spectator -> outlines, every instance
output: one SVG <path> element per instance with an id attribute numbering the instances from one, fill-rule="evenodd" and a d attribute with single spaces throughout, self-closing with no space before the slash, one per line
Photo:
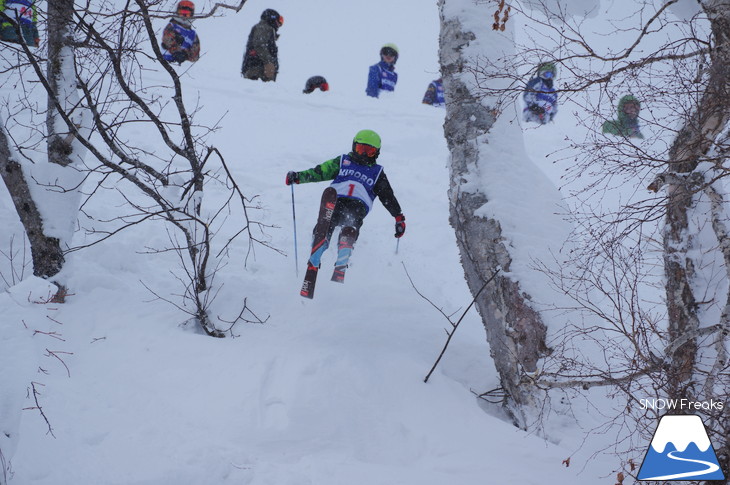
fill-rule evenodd
<path id="1" fill-rule="evenodd" d="M 195 31 L 192 27 L 192 21 L 195 11 L 195 7 L 192 1 L 184 0 L 178 3 L 176 14 L 164 29 L 162 39 L 163 57 L 166 61 L 181 64 L 186 61 L 195 62 L 199 59 L 200 51 L 200 44 L 199 39 Z"/>
<path id="2" fill-rule="evenodd" d="M 399 56 L 399 52 L 397 46 L 391 43 L 383 46 L 380 51 L 380 55 L 381 61 L 369 68 L 368 82 L 366 89 L 366 94 L 377 99 L 382 91 L 393 92 L 397 82 L 398 76 L 394 69 Z"/>
<path id="3" fill-rule="evenodd" d="M 640 130 L 638 119 L 640 108 L 640 101 L 632 95 L 625 95 L 619 101 L 617 109 L 618 113 L 618 120 L 608 120 L 603 124 L 602 129 L 603 133 L 607 133 L 620 136 L 643 139 L 644 137 Z"/>
<path id="4" fill-rule="evenodd" d="M 279 68 L 277 40 L 279 36 L 278 29 L 283 25 L 284 19 L 276 10 L 266 8 L 261 15 L 260 20 L 251 30 L 247 43 L 242 66 L 242 74 L 245 78 L 253 80 L 276 81 Z"/>
<path id="5" fill-rule="evenodd" d="M 431 82 L 428 87 L 421 103 L 440 107 L 445 106 L 445 102 L 444 91 L 443 85 L 442 78 L 440 78 Z"/>
<path id="6" fill-rule="evenodd" d="M 305 88 L 302 93 L 308 94 L 313 92 L 314 90 L 319 89 L 322 91 L 328 91 L 329 87 L 327 81 L 324 77 L 320 76 L 313 76 L 308 79 L 305 84 Z"/>
<path id="7" fill-rule="evenodd" d="M 523 96 L 526 106 L 523 111 L 524 120 L 528 122 L 536 122 L 545 124 L 553 120 L 557 112 L 557 95 L 553 85 L 556 74 L 556 68 L 554 63 L 550 62 L 539 64 L 537 71 L 537 76 L 531 79 L 528 83 Z"/>

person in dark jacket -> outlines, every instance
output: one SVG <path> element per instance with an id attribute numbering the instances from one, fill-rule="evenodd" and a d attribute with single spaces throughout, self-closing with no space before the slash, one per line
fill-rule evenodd
<path id="1" fill-rule="evenodd" d="M 308 269 L 319 268 L 323 254 L 329 246 L 329 241 L 336 227 L 341 226 L 338 244 L 338 252 L 333 281 L 343 282 L 346 269 L 364 219 L 371 209 L 375 198 L 379 198 L 382 204 L 395 219 L 395 238 L 401 238 L 405 232 L 405 218 L 382 167 L 376 161 L 380 153 L 381 143 L 380 135 L 371 130 L 361 130 L 353 138 L 352 151 L 329 160 L 313 168 L 299 172 L 291 171 L 286 174 L 286 185 L 334 180 L 330 185 L 337 190 L 337 199 L 325 243 L 318 247 L 313 247 L 308 263 Z"/>
<path id="2" fill-rule="evenodd" d="M 440 107 L 445 106 L 445 99 L 442 78 L 432 81 L 429 85 L 424 95 L 422 102 L 424 104 Z"/>
<path id="3" fill-rule="evenodd" d="M 248 38 L 242 66 L 242 75 L 247 79 L 267 81 L 275 81 L 279 70 L 278 49 L 276 42 L 279 36 L 278 29 L 283 25 L 284 19 L 276 10 L 266 9 L 261 15 L 260 21 L 252 28 Z"/>
<path id="4" fill-rule="evenodd" d="M 195 62 L 199 59 L 200 51 L 200 42 L 196 32 L 192 27 L 192 18 L 195 12 L 195 7 L 192 1 L 184 0 L 178 3 L 176 14 L 164 29 L 161 44 L 163 51 L 162 55 L 165 60 L 169 62 L 175 62 L 179 64 L 186 61 Z"/>
<path id="5" fill-rule="evenodd" d="M 620 136 L 643 139 L 644 137 L 640 130 L 639 123 L 640 101 L 632 95 L 625 95 L 619 101 L 617 109 L 618 113 L 618 120 L 608 120 L 603 124 L 602 129 L 603 133 L 607 133 Z"/>
<path id="6" fill-rule="evenodd" d="M 394 69 L 399 56 L 398 47 L 394 44 L 385 44 L 380 51 L 381 61 L 369 68 L 368 80 L 366 90 L 367 96 L 378 98 L 383 91 L 389 92 L 393 92 L 397 83 L 398 76 Z"/>
<path id="7" fill-rule="evenodd" d="M 321 76 L 312 76 L 305 82 L 305 87 L 302 93 L 309 94 L 318 89 L 322 91 L 329 91 L 329 86 L 327 80 Z"/>
<path id="8" fill-rule="evenodd" d="M 0 11 L 5 15 L 0 22 L 0 40 L 15 43 L 21 43 L 16 30 L 19 26 L 23 42 L 30 47 L 38 47 L 40 42 L 39 35 L 37 28 L 37 9 L 34 0 L 0 0 Z"/>

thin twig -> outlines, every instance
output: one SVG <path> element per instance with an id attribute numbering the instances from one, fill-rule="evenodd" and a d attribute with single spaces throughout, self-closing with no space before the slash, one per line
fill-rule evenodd
<path id="1" fill-rule="evenodd" d="M 33 397 L 35 402 L 36 406 L 32 407 L 24 408 L 24 410 L 30 410 L 37 409 L 45 421 L 46 422 L 48 431 L 46 432 L 55 438 L 55 434 L 53 433 L 53 429 L 48 418 L 44 412 L 42 407 L 38 399 L 39 393 L 36 388 L 36 384 L 40 386 L 44 386 L 44 384 L 33 381 L 31 383 Z"/>
<path id="2" fill-rule="evenodd" d="M 489 279 L 488 279 L 476 294 L 469 305 L 464 311 L 458 321 L 454 323 L 445 313 L 419 291 L 414 284 L 404 265 L 404 269 L 416 293 L 428 302 L 448 320 L 452 327 L 452 331 L 446 331 L 448 336 L 444 346 L 434 364 L 424 380 L 424 382 L 427 382 L 439 363 L 445 352 L 456 330 L 470 309 L 475 303 L 481 293 L 492 280 L 496 277 L 500 270 L 498 267 Z"/>

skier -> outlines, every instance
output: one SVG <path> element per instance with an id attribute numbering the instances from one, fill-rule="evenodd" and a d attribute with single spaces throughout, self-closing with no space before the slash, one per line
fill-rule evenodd
<path id="1" fill-rule="evenodd" d="M 523 96 L 526 106 L 523 111 L 523 117 L 526 122 L 534 121 L 543 124 L 553 120 L 557 112 L 557 95 L 553 86 L 554 79 L 556 75 L 556 66 L 551 62 L 546 62 L 539 65 L 537 71 L 537 76 L 531 79 L 528 83 Z"/>
<path id="2" fill-rule="evenodd" d="M 334 180 L 323 194 L 319 220 L 313 231 L 313 240 L 311 254 L 307 264 L 307 273 L 301 292 L 302 297 L 312 298 L 318 269 L 321 263 L 321 257 L 328 247 L 330 239 L 336 227 L 341 226 L 338 243 L 338 253 L 331 281 L 344 282 L 345 271 L 365 217 L 371 209 L 375 198 L 379 197 L 382 204 L 395 219 L 395 238 L 404 236 L 406 226 L 404 215 L 381 165 L 376 163 L 381 147 L 380 135 L 371 130 L 361 130 L 355 135 L 352 145 L 352 151 L 329 160 L 313 168 L 299 172 L 291 171 L 286 174 L 286 185 Z"/>
<path id="3" fill-rule="evenodd" d="M 398 77 L 395 71 L 395 65 L 399 56 L 398 47 L 394 44 L 390 43 L 384 45 L 380 51 L 381 61 L 373 66 L 370 66 L 366 91 L 367 96 L 378 98 L 382 91 L 394 92 Z"/>
<path id="4" fill-rule="evenodd" d="M 162 39 L 163 57 L 166 61 L 181 64 L 186 61 L 195 62 L 199 59 L 200 51 L 200 42 L 196 32 L 192 27 L 192 18 L 195 11 L 195 7 L 192 1 L 184 0 L 178 3 L 175 15 L 164 29 Z"/>
<path id="5" fill-rule="evenodd" d="M 267 9 L 262 12 L 260 20 L 251 30 L 248 39 L 244 56 L 241 73 L 245 78 L 253 80 L 276 81 L 277 74 L 279 69 L 277 40 L 279 36 L 278 29 L 283 25 L 284 19 L 276 10 Z"/>
<path id="6" fill-rule="evenodd" d="M 20 27 L 22 42 L 31 47 L 38 47 L 40 42 L 37 26 L 37 9 L 34 0 L 0 0 L 0 11 L 5 15 L 0 23 L 0 40 L 15 43 L 21 43 L 16 30 L 16 25 Z"/>
<path id="7" fill-rule="evenodd" d="M 445 106 L 445 99 L 442 78 L 432 81 L 429 85 L 424 95 L 422 102 L 424 104 L 440 107 Z"/>
<path id="8" fill-rule="evenodd" d="M 302 93 L 309 94 L 318 89 L 322 91 L 328 91 L 329 89 L 328 82 L 324 77 L 320 76 L 313 76 L 308 79 L 305 84 L 305 88 Z"/>
<path id="9" fill-rule="evenodd" d="M 640 108 L 640 101 L 632 95 L 625 95 L 619 101 L 617 109 L 618 113 L 618 120 L 608 120 L 603 124 L 602 129 L 603 133 L 607 133 L 620 136 L 643 139 L 644 137 L 640 130 L 638 119 Z"/>

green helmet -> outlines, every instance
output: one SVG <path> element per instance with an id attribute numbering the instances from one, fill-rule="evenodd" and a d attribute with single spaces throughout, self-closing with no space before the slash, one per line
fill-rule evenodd
<path id="1" fill-rule="evenodd" d="M 557 73 L 557 69 L 555 64 L 552 62 L 544 62 L 539 65 L 537 70 L 538 76 L 540 76 L 544 73 L 548 72 L 552 73 L 552 77 L 556 77 Z"/>
<path id="2" fill-rule="evenodd" d="M 379 135 L 375 132 L 371 130 L 360 130 L 355 136 L 353 140 L 353 144 L 360 143 L 376 147 L 379 150 L 381 147 L 381 139 Z"/>
<path id="3" fill-rule="evenodd" d="M 399 54 L 399 50 L 396 44 L 392 43 L 387 43 L 382 46 L 381 50 L 384 49 L 389 48 L 393 49 L 396 53 L 397 54 Z"/>

